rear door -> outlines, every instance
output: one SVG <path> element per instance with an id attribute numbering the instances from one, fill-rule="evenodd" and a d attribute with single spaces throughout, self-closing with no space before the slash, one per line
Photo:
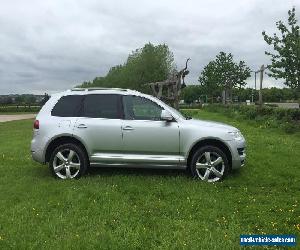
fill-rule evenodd
<path id="1" fill-rule="evenodd" d="M 51 112 L 51 117 L 47 122 L 53 130 L 54 127 L 56 131 L 52 131 L 53 134 L 58 135 L 72 135 L 74 126 L 77 120 L 81 106 L 81 104 L 83 97 L 82 95 L 65 95 L 67 96 L 62 96 L 57 102 L 53 108 Z"/>
<path id="2" fill-rule="evenodd" d="M 111 162 L 111 158 L 106 156 L 112 154 L 121 152 L 122 144 L 122 134 L 121 130 L 122 120 L 121 121 L 122 115 L 121 96 L 114 94 L 89 94 L 84 97 L 80 116 L 77 120 L 74 130 L 74 136 L 78 137 L 84 142 L 90 156 L 92 163 L 100 163 Z"/>

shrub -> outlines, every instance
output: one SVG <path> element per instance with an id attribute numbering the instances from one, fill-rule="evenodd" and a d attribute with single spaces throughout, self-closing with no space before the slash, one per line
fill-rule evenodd
<path id="1" fill-rule="evenodd" d="M 291 134 L 296 132 L 299 128 L 300 127 L 296 126 L 298 125 L 292 122 L 286 122 L 281 125 L 281 126 L 283 130 L 287 133 Z"/>
<path id="2" fill-rule="evenodd" d="M 278 127 L 282 128 L 285 132 L 290 133 L 300 130 L 300 109 L 285 109 L 276 107 L 266 106 L 261 107 L 257 106 L 237 105 L 229 105 L 211 104 L 213 105 L 204 106 L 203 109 L 213 112 L 220 112 L 224 114 L 229 117 L 242 117 L 242 118 L 255 121 L 263 127 L 271 127 L 273 128 Z"/>
<path id="3" fill-rule="evenodd" d="M 0 113 L 17 112 L 30 112 L 35 113 L 39 111 L 41 107 L 37 106 L 30 107 L 28 106 L 19 106 L 21 107 L 15 106 L 0 106 Z"/>

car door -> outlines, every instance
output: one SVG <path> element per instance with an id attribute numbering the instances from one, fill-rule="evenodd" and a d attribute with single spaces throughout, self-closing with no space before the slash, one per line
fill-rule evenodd
<path id="1" fill-rule="evenodd" d="M 116 94 L 89 94 L 84 97 L 82 107 L 80 118 L 77 119 L 74 131 L 74 135 L 80 138 L 84 142 L 90 157 L 91 164 L 104 163 L 110 163 L 114 160 L 109 155 L 116 153 L 120 153 L 122 148 L 122 134 L 121 130 L 122 120 L 121 96 Z"/>
<path id="2" fill-rule="evenodd" d="M 122 124 L 123 146 L 124 156 L 128 162 L 140 164 L 145 166 L 148 164 L 152 166 L 158 165 L 161 166 L 178 165 L 180 160 L 179 151 L 179 128 L 178 124 L 175 120 L 170 122 L 164 121 L 161 120 L 161 111 L 164 109 L 156 103 L 145 97 L 130 95 L 123 96 L 124 119 Z"/>
<path id="3" fill-rule="evenodd" d="M 52 117 L 48 118 L 48 124 L 50 124 L 52 129 L 56 130 L 51 132 L 56 135 L 70 135 L 73 133 L 73 129 L 77 119 L 81 104 L 82 100 L 82 96 L 80 95 L 65 95 L 67 96 L 62 96 L 57 102 L 51 111 L 51 116 Z M 58 126 L 53 126 L 54 124 Z"/>

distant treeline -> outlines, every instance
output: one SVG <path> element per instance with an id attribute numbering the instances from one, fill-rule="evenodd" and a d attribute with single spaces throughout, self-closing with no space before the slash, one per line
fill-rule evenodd
<path id="1" fill-rule="evenodd" d="M 0 105 L 5 106 L 38 106 L 42 105 L 49 99 L 49 95 L 45 93 L 44 95 L 23 94 L 21 95 L 1 95 L 0 98 Z"/>
<path id="2" fill-rule="evenodd" d="M 182 93 L 182 98 L 186 104 L 190 104 L 196 102 L 203 102 L 216 103 L 221 102 L 222 98 L 221 97 L 222 93 L 220 89 L 219 91 L 216 90 L 213 96 L 206 96 L 206 90 L 203 86 L 195 85 L 190 85 L 185 88 Z M 273 87 L 271 88 L 266 88 L 262 89 L 262 93 L 264 102 L 277 102 L 296 101 L 296 102 L 300 101 L 300 92 L 298 92 L 289 88 L 277 88 Z M 235 88 L 232 90 L 233 102 L 244 102 L 248 100 L 256 102 L 258 99 L 259 91 L 251 88 Z"/>

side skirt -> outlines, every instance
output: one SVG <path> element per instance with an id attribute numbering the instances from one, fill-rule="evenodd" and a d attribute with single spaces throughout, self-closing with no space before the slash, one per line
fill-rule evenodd
<path id="1" fill-rule="evenodd" d="M 123 167 L 132 168 L 130 167 L 137 168 L 150 168 L 181 169 L 186 169 L 186 164 L 184 156 L 162 155 L 145 155 L 129 154 L 123 155 L 119 154 L 101 153 L 96 153 L 90 157 L 90 165 L 100 167 Z"/>

